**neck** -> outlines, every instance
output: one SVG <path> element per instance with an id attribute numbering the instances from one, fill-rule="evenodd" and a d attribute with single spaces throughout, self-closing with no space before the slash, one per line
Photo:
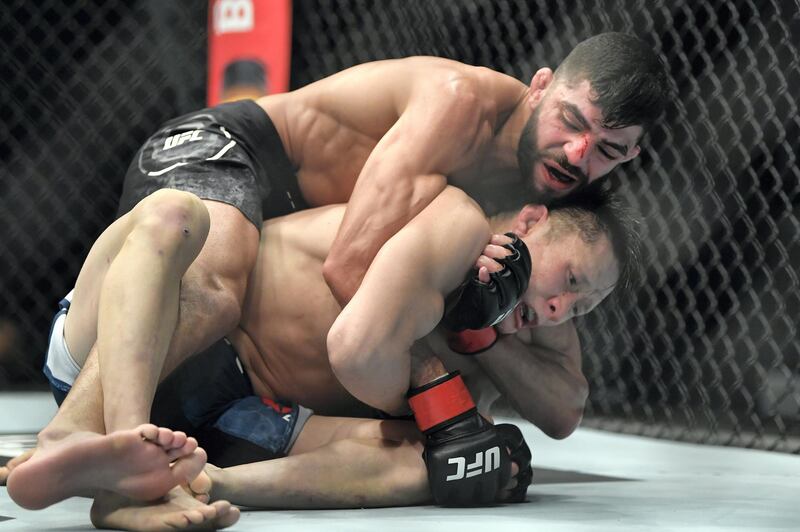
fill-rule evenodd
<path id="1" fill-rule="evenodd" d="M 521 94 L 513 110 L 494 136 L 494 140 L 491 149 L 491 157 L 501 166 L 516 168 L 518 164 L 518 156 L 517 154 L 519 142 L 523 129 L 532 112 L 531 108 L 527 103 L 529 89 L 526 88 Z"/>

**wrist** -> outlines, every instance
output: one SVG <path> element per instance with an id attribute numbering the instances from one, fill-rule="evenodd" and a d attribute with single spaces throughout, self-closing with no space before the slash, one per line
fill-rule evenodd
<path id="1" fill-rule="evenodd" d="M 481 329 L 475 330 L 469 329 L 458 332 L 446 331 L 447 342 L 450 349 L 455 352 L 464 355 L 475 355 L 486 351 L 493 347 L 499 337 L 497 329 L 491 326 Z"/>
<path id="2" fill-rule="evenodd" d="M 421 432 L 428 434 L 441 429 L 472 415 L 476 412 L 476 406 L 459 372 L 455 371 L 439 377 L 438 378 L 422 386 L 410 389 L 408 396 L 408 402 L 414 414 L 416 423 Z"/>
<path id="3" fill-rule="evenodd" d="M 435 356 L 429 355 L 417 356 L 412 353 L 411 364 L 410 384 L 412 388 L 417 388 L 427 384 L 447 374 L 448 372 L 440 360 Z"/>

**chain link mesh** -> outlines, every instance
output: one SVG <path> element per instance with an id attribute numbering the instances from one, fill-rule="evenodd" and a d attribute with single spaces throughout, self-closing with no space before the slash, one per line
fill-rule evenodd
<path id="1" fill-rule="evenodd" d="M 616 306 L 608 304 L 579 322 L 584 350 L 584 368 L 592 388 L 584 425 L 686 440 L 757 447 L 800 453 L 800 342 L 797 334 L 800 299 L 798 283 L 800 175 L 796 157 L 800 126 L 796 94 L 800 76 L 797 44 L 800 24 L 797 2 L 772 0 L 663 1 L 513 0 L 294 0 L 292 87 L 298 87 L 347 67 L 371 60 L 419 54 L 442 56 L 499 70 L 527 82 L 539 66 L 556 66 L 576 43 L 595 33 L 614 30 L 635 33 L 647 40 L 668 62 L 677 99 L 643 143 L 643 155 L 611 176 L 624 195 L 644 213 L 646 282 L 633 299 Z M 139 144 L 165 119 L 204 106 L 207 3 L 183 1 L 60 0 L 32 2 L 9 0 L 0 9 L 0 117 L 0 223 L 4 230 L 0 246 L 0 324 L 17 328 L 17 341 L 5 351 L 20 357 L 15 369 L 5 360 L 0 387 L 9 388 L 26 379 L 41 384 L 38 372 L 55 303 L 71 287 L 92 242 L 113 219 L 125 169 Z"/>

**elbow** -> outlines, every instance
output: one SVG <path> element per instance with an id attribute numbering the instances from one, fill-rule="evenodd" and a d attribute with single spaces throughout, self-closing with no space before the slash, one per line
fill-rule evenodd
<path id="1" fill-rule="evenodd" d="M 351 328 L 337 320 L 330 329 L 327 336 L 327 347 L 329 363 L 334 374 L 337 378 L 346 388 L 350 388 L 350 383 L 357 382 L 359 378 L 364 372 L 364 351 L 358 347 L 360 342 L 355 333 Z"/>
<path id="2" fill-rule="evenodd" d="M 337 257 L 333 254 L 329 254 L 325 260 L 322 267 L 322 274 L 324 279 L 328 285 L 335 284 L 337 277 L 336 277 L 340 269 L 338 265 Z"/>
<path id="3" fill-rule="evenodd" d="M 550 438 L 559 440 L 567 438 L 579 427 L 584 415 L 585 406 L 588 395 L 588 385 L 584 378 L 577 380 L 571 392 L 565 396 L 552 408 L 547 412 L 542 412 L 540 408 L 530 408 L 526 411 L 520 411 L 524 418 L 535 425 Z"/>
<path id="4" fill-rule="evenodd" d="M 582 421 L 584 410 L 583 405 L 579 408 L 563 409 L 547 423 L 543 424 L 540 428 L 545 434 L 551 438 L 558 440 L 564 439 L 571 435 L 578 427 Z"/>
<path id="5" fill-rule="evenodd" d="M 344 387 L 358 398 L 363 401 L 358 392 L 366 389 L 375 376 L 376 366 L 379 362 L 379 345 L 366 328 L 357 326 L 350 320 L 338 318 L 329 331 L 327 337 L 327 347 L 329 363 L 334 374 Z"/>

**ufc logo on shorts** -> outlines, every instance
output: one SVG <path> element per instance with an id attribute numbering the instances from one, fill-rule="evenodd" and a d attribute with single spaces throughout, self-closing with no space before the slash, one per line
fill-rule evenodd
<path id="1" fill-rule="evenodd" d="M 490 472 L 500 467 L 500 450 L 497 445 L 485 451 L 476 453 L 474 462 L 467 464 L 466 457 L 456 457 L 448 459 L 448 464 L 456 464 L 456 473 L 446 476 L 446 481 L 454 481 L 473 477 Z"/>
<path id="2" fill-rule="evenodd" d="M 180 145 L 188 141 L 193 141 L 202 140 L 202 137 L 200 136 L 201 130 L 196 130 L 192 131 L 189 131 L 167 137 L 164 144 L 163 150 L 167 150 Z"/>

